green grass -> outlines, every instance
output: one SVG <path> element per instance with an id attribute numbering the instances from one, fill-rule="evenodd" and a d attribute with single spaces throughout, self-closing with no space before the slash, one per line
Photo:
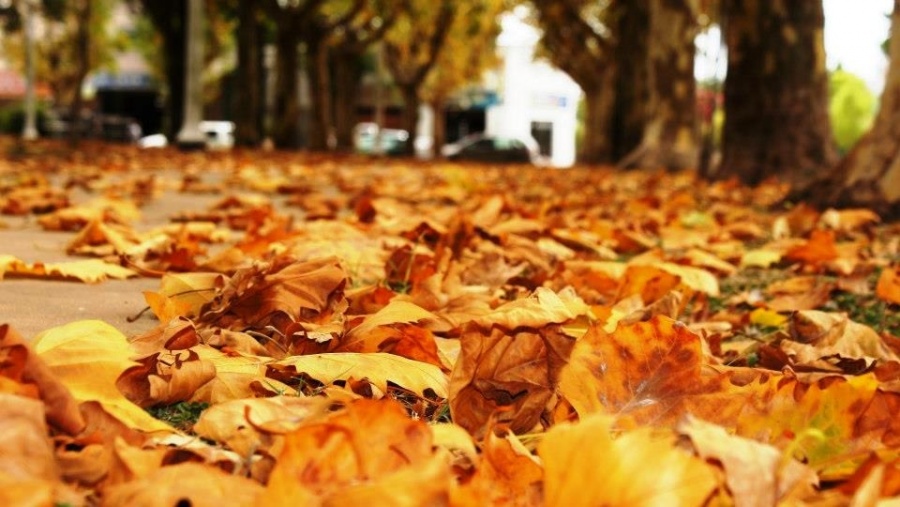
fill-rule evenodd
<path id="1" fill-rule="evenodd" d="M 171 405 L 151 407 L 146 410 L 155 418 L 165 422 L 178 429 L 186 432 L 190 432 L 204 410 L 210 406 L 206 403 L 184 402 L 180 402 Z"/>

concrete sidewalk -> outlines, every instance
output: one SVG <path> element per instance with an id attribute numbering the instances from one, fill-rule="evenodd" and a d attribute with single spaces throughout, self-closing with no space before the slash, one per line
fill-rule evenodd
<path id="1" fill-rule="evenodd" d="M 127 280 L 109 280 L 93 285 L 76 282 L 30 279 L 5 278 L 0 281 L 0 324 L 8 323 L 23 336 L 30 339 L 45 329 L 82 319 L 101 319 L 130 336 L 149 330 L 159 322 L 149 310 L 131 323 L 128 317 L 135 317 L 147 306 L 142 291 L 158 291 L 160 280 L 152 278 L 138 278 Z M 39 262 L 54 262 L 85 259 L 85 257 L 70 257 L 65 252 L 66 246 L 75 234 L 71 233 L 44 231 L 33 217 L 16 217 L 0 216 L 0 220 L 6 227 L 0 227 L 0 255 L 8 254 L 28 263 Z M 222 195 L 188 195 L 168 191 L 142 209 L 142 220 L 133 226 L 139 231 L 167 223 L 169 216 L 181 211 L 201 211 L 220 199 Z M 78 196 L 77 202 L 95 196 Z"/>

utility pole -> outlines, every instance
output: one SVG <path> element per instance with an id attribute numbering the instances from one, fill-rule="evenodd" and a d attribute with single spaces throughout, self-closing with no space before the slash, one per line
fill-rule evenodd
<path id="1" fill-rule="evenodd" d="M 203 23 L 204 19 L 203 0 L 188 0 L 186 53 L 185 70 L 185 89 L 183 123 L 177 135 L 177 146 L 184 150 L 193 150 L 205 148 L 205 137 L 199 126 L 202 116 L 202 83 L 201 79 L 203 67 Z"/>
<path id="2" fill-rule="evenodd" d="M 25 103 L 25 118 L 22 136 L 23 140 L 29 141 L 37 139 L 39 135 L 36 126 L 36 98 L 35 90 L 36 86 L 35 57 L 34 11 L 35 9 L 34 0 L 26 0 L 22 3 L 23 9 L 24 31 L 26 49 L 25 54 L 26 78 Z"/>

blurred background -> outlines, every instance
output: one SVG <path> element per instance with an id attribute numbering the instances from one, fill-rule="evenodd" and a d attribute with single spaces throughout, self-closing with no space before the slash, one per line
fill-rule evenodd
<path id="1" fill-rule="evenodd" d="M 645 118 L 665 109 L 648 87 L 681 86 L 676 78 L 648 78 L 645 54 L 660 46 L 687 43 L 690 72 L 695 144 L 707 143 L 707 156 L 716 159 L 724 120 L 723 85 L 728 69 L 728 51 L 722 37 L 729 2 L 683 1 L 679 12 L 659 12 L 661 3 L 652 1 L 358 0 L 0 0 L 0 131 L 17 135 L 25 129 L 27 85 L 34 83 L 37 134 L 48 137 L 91 137 L 155 148 L 174 143 L 184 122 L 188 45 L 202 45 L 202 59 L 193 71 L 200 75 L 200 130 L 207 148 L 256 147 L 268 143 L 278 148 L 529 162 L 562 168 L 578 161 L 647 163 L 639 151 L 647 121 L 634 118 L 635 102 Z M 876 113 L 887 66 L 886 47 L 893 4 L 890 0 L 824 0 L 824 44 L 828 77 L 828 114 L 837 149 L 846 152 L 869 128 Z M 190 34 L 189 6 L 198 1 L 202 15 L 198 33 Z M 32 57 L 34 80 L 28 80 L 29 53 Z"/>

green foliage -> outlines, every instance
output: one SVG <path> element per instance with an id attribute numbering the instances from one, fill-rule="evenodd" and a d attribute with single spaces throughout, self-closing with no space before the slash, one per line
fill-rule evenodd
<path id="1" fill-rule="evenodd" d="M 829 85 L 829 113 L 834 136 L 841 151 L 846 152 L 871 126 L 876 110 L 876 99 L 863 80 L 857 76 L 840 68 L 830 74 Z"/>

